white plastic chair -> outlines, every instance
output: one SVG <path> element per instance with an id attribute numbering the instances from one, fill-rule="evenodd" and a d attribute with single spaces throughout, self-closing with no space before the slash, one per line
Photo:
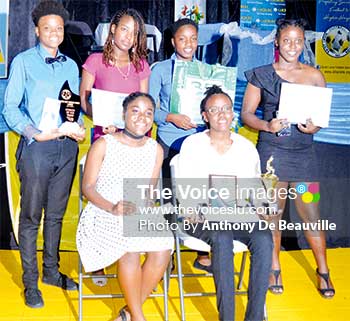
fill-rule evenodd
<path id="1" fill-rule="evenodd" d="M 187 297 L 210 296 L 216 295 L 216 292 L 198 292 L 184 293 L 183 284 L 183 277 L 192 277 L 213 276 L 209 273 L 204 274 L 202 273 L 197 273 L 185 274 L 182 272 L 181 255 L 181 245 L 195 251 L 203 251 L 210 252 L 210 245 L 203 241 L 187 234 L 181 230 L 178 229 L 175 233 L 175 244 L 177 268 L 177 273 L 179 288 L 181 315 L 181 321 L 185 321 L 185 311 L 184 298 Z M 237 290 L 240 290 L 242 286 L 244 272 L 248 250 L 247 246 L 242 242 L 234 240 L 233 243 L 233 253 L 238 253 L 243 252 L 241 264 L 239 272 L 233 273 L 239 275 Z M 173 194 L 173 205 L 175 206 L 177 201 L 176 196 L 176 181 L 177 173 L 179 172 L 178 165 L 179 153 L 172 158 L 170 163 L 171 171 L 171 178 Z M 234 295 L 247 294 L 247 291 L 235 291 Z M 267 321 L 266 312 L 265 313 L 265 320 Z"/>
<path id="2" fill-rule="evenodd" d="M 83 294 L 83 280 L 95 278 L 100 276 L 94 276 L 91 274 L 85 274 L 83 271 L 82 263 L 79 256 L 78 263 L 78 288 L 79 292 L 78 296 L 79 316 L 79 321 L 83 321 L 83 299 L 95 299 L 118 298 L 122 298 L 124 297 L 122 293 L 90 294 Z M 168 304 L 168 296 L 169 268 L 164 272 L 163 279 L 163 293 L 152 293 L 149 297 L 163 297 L 164 301 L 164 320 L 169 321 Z M 86 155 L 84 155 L 79 163 L 79 216 L 83 208 L 82 181 L 85 162 L 86 160 Z M 108 279 L 113 278 L 117 278 L 117 274 L 107 274 L 100 277 L 105 277 Z"/>

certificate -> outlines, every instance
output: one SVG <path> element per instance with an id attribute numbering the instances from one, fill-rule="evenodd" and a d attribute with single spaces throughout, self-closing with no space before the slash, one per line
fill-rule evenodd
<path id="1" fill-rule="evenodd" d="M 187 116 L 191 119 L 191 123 L 195 125 L 199 124 L 197 125 L 204 124 L 200 110 L 200 102 L 203 98 L 203 93 L 197 89 L 189 79 L 186 82 L 186 88 L 178 88 L 177 91 L 179 98 L 179 103 L 177 112 L 180 114 L 183 114 Z"/>
<path id="2" fill-rule="evenodd" d="M 217 197 L 209 199 L 209 206 L 227 207 L 231 207 L 237 205 L 237 177 L 233 175 L 217 175 L 209 174 L 209 188 L 213 189 L 217 193 Z M 226 194 L 224 198 L 219 196 L 223 190 Z"/>
<path id="3" fill-rule="evenodd" d="M 46 97 L 43 108 L 42 115 L 39 126 L 37 127 L 43 132 L 48 132 L 54 129 L 58 128 L 61 123 L 60 110 L 61 103 L 60 100 L 50 98 Z"/>
<path id="4" fill-rule="evenodd" d="M 180 114 L 183 114 L 187 116 L 191 119 L 191 123 L 194 124 L 203 125 L 204 123 L 200 110 L 200 105 L 201 101 L 204 97 L 203 87 L 205 90 L 210 87 L 214 85 L 218 85 L 218 81 L 207 79 L 199 79 L 194 80 L 189 77 L 185 80 L 185 84 L 184 88 L 177 88 L 179 99 L 178 110 L 176 111 Z"/>
<path id="5" fill-rule="evenodd" d="M 183 114 L 189 117 L 193 124 L 204 124 L 200 110 L 200 104 L 205 95 L 204 94 L 207 89 L 215 84 L 215 85 L 220 86 L 231 98 L 233 102 L 235 98 L 236 82 L 237 69 L 234 67 L 227 67 L 219 65 L 211 65 L 199 62 L 199 61 L 188 62 L 177 60 L 174 67 L 170 106 L 170 113 Z"/>
<path id="6" fill-rule="evenodd" d="M 123 111 L 122 103 L 124 99 L 128 96 L 127 94 L 119 93 L 96 89 L 93 88 L 91 91 L 92 99 L 92 104 L 93 124 L 99 126 L 106 127 L 110 125 L 113 125 L 119 128 L 124 128 Z"/>
<path id="7" fill-rule="evenodd" d="M 278 113 L 279 111 L 278 118 L 285 118 L 292 123 L 300 123 L 305 124 L 307 119 L 310 117 L 314 125 L 321 127 L 329 127 L 329 121 L 332 96 L 332 89 L 328 88 L 297 84 L 282 83 L 279 108 Z"/>
<path id="8" fill-rule="evenodd" d="M 255 178 L 249 179 L 237 179 L 237 177 L 232 175 L 210 175 L 209 176 L 209 189 L 217 193 L 209 199 L 209 207 L 208 214 L 204 216 L 206 220 L 211 221 L 245 222 L 256 222 L 260 220 L 256 212 L 254 206 L 256 196 L 256 192 L 261 185 L 260 180 Z M 247 198 L 244 193 L 245 191 L 250 192 Z M 253 190 L 254 196 L 250 195 Z"/>

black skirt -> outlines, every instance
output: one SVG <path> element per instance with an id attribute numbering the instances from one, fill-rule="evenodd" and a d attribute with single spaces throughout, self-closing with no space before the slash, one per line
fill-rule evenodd
<path id="1" fill-rule="evenodd" d="M 279 177 L 279 181 L 288 182 L 312 182 L 319 181 L 318 164 L 315 151 L 313 145 L 304 148 L 296 149 L 287 149 L 265 142 L 258 142 L 257 148 L 260 156 L 261 166 L 261 172 L 266 173 L 266 164 L 270 157 L 273 156 L 272 166 L 275 170 L 275 174 Z"/>

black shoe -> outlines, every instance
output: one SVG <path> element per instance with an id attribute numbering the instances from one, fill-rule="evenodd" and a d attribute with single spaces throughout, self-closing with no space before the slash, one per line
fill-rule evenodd
<path id="1" fill-rule="evenodd" d="M 173 253 L 171 257 L 171 270 L 170 268 L 171 272 L 174 272 L 175 268 L 175 254 Z"/>
<path id="2" fill-rule="evenodd" d="M 318 276 L 322 279 L 323 279 L 327 286 L 326 288 L 321 288 L 321 284 L 318 288 L 318 290 L 322 297 L 327 299 L 331 299 L 333 298 L 335 294 L 335 290 L 330 284 L 330 277 L 329 272 L 327 273 L 320 273 L 317 267 L 316 272 L 317 276 Z"/>
<path id="3" fill-rule="evenodd" d="M 75 282 L 70 278 L 63 274 L 59 272 L 59 273 L 53 276 L 43 276 L 42 281 L 43 283 L 59 287 L 65 290 L 78 290 L 78 284 Z"/>
<path id="4" fill-rule="evenodd" d="M 194 267 L 198 269 L 203 270 L 209 273 L 213 273 L 211 264 L 210 266 L 208 266 L 204 265 L 199 262 L 197 258 L 196 258 L 193 264 L 193 268 Z"/>
<path id="5" fill-rule="evenodd" d="M 278 284 L 278 281 L 279 279 L 281 283 L 280 275 L 281 277 L 281 271 L 280 269 L 278 270 L 271 270 L 271 273 L 274 277 L 274 284 L 269 285 L 269 287 L 268 288 L 271 293 L 278 295 L 282 294 L 284 290 L 284 288 L 282 284 Z"/>
<path id="6" fill-rule="evenodd" d="M 43 307 L 44 303 L 42 297 L 41 291 L 36 288 L 26 288 L 24 292 L 25 300 L 25 304 L 30 307 L 33 308 L 39 308 Z"/>

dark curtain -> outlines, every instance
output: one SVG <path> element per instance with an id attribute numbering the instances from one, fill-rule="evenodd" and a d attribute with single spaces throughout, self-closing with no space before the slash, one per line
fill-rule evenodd
<path id="1" fill-rule="evenodd" d="M 240 0 L 221 0 L 213 1 L 207 0 L 206 9 L 206 23 L 214 23 L 221 22 L 228 23 L 232 21 L 239 21 L 240 17 Z"/>
<path id="2" fill-rule="evenodd" d="M 87 22 L 93 31 L 95 30 L 99 22 L 104 21 L 108 15 L 111 18 L 118 9 L 127 8 L 133 8 L 138 10 L 143 15 L 146 24 L 155 25 L 163 34 L 164 41 L 162 42 L 159 55 L 160 60 L 167 58 L 171 53 L 172 49 L 169 43 L 170 37 L 168 30 L 169 25 L 174 22 L 174 0 L 97 0 L 67 0 L 62 2 L 71 15 L 71 20 L 78 20 Z M 234 0 L 207 0 L 207 23 L 239 21 L 240 1 Z"/>
<path id="3" fill-rule="evenodd" d="M 154 25 L 163 33 L 173 21 L 174 17 L 174 0 L 138 0 L 134 1 L 130 0 L 59 0 L 70 13 L 71 19 L 87 22 L 94 32 L 98 23 L 104 21 L 115 13 L 115 11 L 121 8 L 130 7 L 137 9 L 142 13 L 146 23 Z M 34 45 L 35 44 L 34 25 L 31 20 L 31 11 L 40 0 L 10 0 L 9 53 L 9 62 L 18 53 Z M 207 0 L 207 23 L 239 21 L 240 11 L 240 0 Z M 307 20 L 309 24 L 309 29 L 315 30 L 315 20 L 316 0 L 286 0 L 287 12 L 287 17 L 301 17 Z M 162 44 L 159 59 L 164 59 L 164 49 Z"/>
<path id="4" fill-rule="evenodd" d="M 33 9 L 38 2 L 37 0 L 10 0 L 9 27 L 9 35 L 8 44 L 9 62 L 12 61 L 13 57 L 22 51 L 32 47 L 35 43 L 34 25 L 31 18 L 31 13 Z"/>
<path id="5" fill-rule="evenodd" d="M 286 2 L 286 17 L 289 18 L 302 18 L 306 20 L 308 24 L 306 28 L 306 29 L 311 30 L 315 30 L 316 24 L 316 0 L 285 0 Z"/>
<path id="6" fill-rule="evenodd" d="M 156 25 L 161 31 L 167 28 L 174 20 L 174 0 L 84 0 L 66 0 L 62 2 L 70 13 L 73 20 L 81 20 L 87 22 L 93 30 L 96 28 L 97 24 L 108 17 L 111 17 L 118 9 L 125 8 L 134 8 L 140 11 L 145 19 L 145 23 Z M 240 9 L 240 1 L 234 0 L 207 0 L 207 23 L 221 22 L 238 21 Z"/>
<path id="7" fill-rule="evenodd" d="M 350 145 L 342 145 L 323 143 L 318 142 L 314 144 L 315 150 L 318 156 L 318 167 L 320 175 L 320 203 L 319 203 L 321 219 L 336 223 L 336 230 L 332 231 L 327 231 L 327 247 L 350 247 L 350 200 L 349 196 L 350 182 Z M 300 248 L 310 248 L 302 233 L 297 233 Z M 297 216 L 294 204 L 292 204 L 290 212 L 292 221 L 301 222 Z"/>

